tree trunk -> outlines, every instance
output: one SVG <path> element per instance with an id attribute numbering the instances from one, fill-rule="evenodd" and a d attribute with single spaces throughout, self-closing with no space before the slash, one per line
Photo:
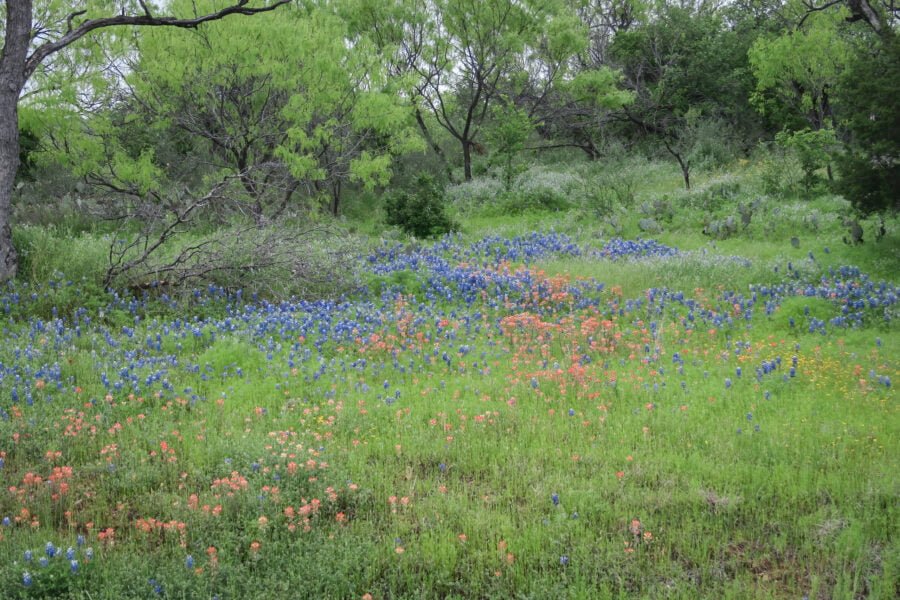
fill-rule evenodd
<path id="1" fill-rule="evenodd" d="M 332 199 L 331 212 L 333 217 L 338 217 L 339 215 L 341 194 L 342 193 L 341 188 L 341 179 L 336 177 L 332 183 Z"/>
<path id="2" fill-rule="evenodd" d="M 5 42 L 0 55 L 0 281 L 10 279 L 16 275 L 18 263 L 18 257 L 12 242 L 11 222 L 11 205 L 16 175 L 19 167 L 20 154 L 17 106 L 20 94 L 25 82 L 25 66 L 31 33 L 32 4 L 31 0 L 22 0 L 7 3 Z"/>
<path id="3" fill-rule="evenodd" d="M 464 167 L 464 181 L 472 181 L 472 167 L 471 146 L 471 142 L 468 140 L 462 140 Z"/>
<path id="4" fill-rule="evenodd" d="M 420 130 L 426 142 L 432 149 L 438 157 L 446 172 L 448 181 L 452 184 L 455 183 L 452 173 L 451 166 L 447 160 L 443 150 L 439 144 L 433 138 L 426 124 L 419 108 L 415 109 L 415 117 Z"/>
<path id="5" fill-rule="evenodd" d="M 0 95 L 0 281 L 10 279 L 16 275 L 17 267 L 17 256 L 12 240 L 10 221 L 11 215 L 11 202 L 15 179 L 19 164 L 19 147 L 17 109 L 18 94 L 11 94 L 7 92 L 7 87 L 0 81 L 0 86 L 5 88 Z"/>

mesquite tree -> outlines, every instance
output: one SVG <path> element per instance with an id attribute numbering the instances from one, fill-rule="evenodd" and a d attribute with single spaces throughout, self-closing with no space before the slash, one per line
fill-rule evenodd
<path id="1" fill-rule="evenodd" d="M 17 268 L 17 255 L 12 243 L 11 226 L 11 203 L 15 179 L 20 163 L 20 148 L 18 118 L 18 105 L 28 84 L 39 68 L 59 53 L 93 32 L 116 27 L 129 26 L 196 28 L 205 23 L 233 15 L 251 15 L 272 10 L 291 1 L 275 0 L 250 4 L 250 0 L 238 0 L 220 9 L 184 17 L 157 15 L 153 5 L 144 0 L 123 3 L 104 0 L 75 3 L 81 6 L 72 10 L 72 3 L 38 0 L 36 7 L 34 0 L 7 0 L 0 8 L 0 17 L 3 23 L 0 57 L 0 281 L 15 276 Z"/>

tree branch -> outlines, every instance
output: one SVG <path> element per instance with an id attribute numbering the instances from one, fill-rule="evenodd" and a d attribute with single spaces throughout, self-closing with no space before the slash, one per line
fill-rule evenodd
<path id="1" fill-rule="evenodd" d="M 292 1 L 290 0 L 276 0 L 273 4 L 257 8 L 247 7 L 249 0 L 238 0 L 235 4 L 212 13 L 189 19 L 173 17 L 155 17 L 150 14 L 144 2 L 140 3 L 145 9 L 145 15 L 121 15 L 87 20 L 74 29 L 71 29 L 72 21 L 79 13 L 72 13 L 68 20 L 70 29 L 56 41 L 44 43 L 36 48 L 26 60 L 24 72 L 26 81 L 34 73 L 37 68 L 46 58 L 68 46 L 93 31 L 114 26 L 167 26 L 193 29 L 204 23 L 221 19 L 234 14 L 249 15 L 271 11 Z"/>
<path id="2" fill-rule="evenodd" d="M 74 19 L 81 15 L 85 14 L 88 10 L 80 10 L 71 13 L 66 19 L 67 27 L 66 34 L 72 32 L 72 24 Z"/>

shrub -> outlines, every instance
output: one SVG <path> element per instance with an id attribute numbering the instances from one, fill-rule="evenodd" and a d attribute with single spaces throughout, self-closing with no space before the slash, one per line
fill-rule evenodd
<path id="1" fill-rule="evenodd" d="M 490 177 L 480 177 L 452 186 L 445 190 L 445 197 L 460 210 L 465 211 L 491 204 L 502 194 L 504 189 L 503 184 L 500 180 Z"/>
<path id="2" fill-rule="evenodd" d="M 616 168 L 612 168 L 589 181 L 585 182 L 582 194 L 584 198 L 585 207 L 596 216 L 607 216 L 611 214 L 617 209 L 629 209 L 635 202 L 637 183 L 637 169 L 628 168 L 625 164 L 619 164 Z"/>
<path id="3" fill-rule="evenodd" d="M 435 237 L 456 230 L 458 227 L 446 213 L 444 192 L 441 186 L 430 176 L 426 174 L 420 174 L 416 180 L 414 190 L 410 192 L 401 190 L 387 195 L 385 203 L 386 220 L 389 225 L 399 226 L 407 234 L 420 238 Z"/>
<path id="4" fill-rule="evenodd" d="M 503 215 L 516 215 L 528 212 L 563 211 L 571 208 L 571 204 L 563 197 L 546 188 L 535 188 L 527 190 L 510 192 L 502 195 L 499 202 L 496 206 L 496 213 Z"/>
<path id="5" fill-rule="evenodd" d="M 807 128 L 801 131 L 792 132 L 782 131 L 776 135 L 776 143 L 782 147 L 793 151 L 799 161 L 803 174 L 802 183 L 805 191 L 809 192 L 820 180 L 815 171 L 827 166 L 831 157 L 836 151 L 837 143 L 834 131 L 829 129 L 811 130 Z"/>
<path id="6" fill-rule="evenodd" d="M 764 193 L 771 196 L 782 198 L 796 194 L 800 189 L 802 180 L 804 175 L 799 160 L 795 154 L 778 145 L 761 145 L 760 150 L 763 154 L 760 176 Z"/>
<path id="7" fill-rule="evenodd" d="M 729 203 L 737 199 L 741 192 L 741 187 L 739 183 L 730 179 L 724 179 L 711 184 L 704 189 L 693 194 L 690 200 L 692 206 L 705 212 L 714 212 L 719 210 Z"/>

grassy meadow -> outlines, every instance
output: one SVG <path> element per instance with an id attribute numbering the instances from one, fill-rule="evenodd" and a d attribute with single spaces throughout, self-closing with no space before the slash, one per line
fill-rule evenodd
<path id="1" fill-rule="evenodd" d="M 103 293 L 91 275 L 109 247 L 104 233 L 30 227 L 16 231 L 30 282 L 9 283 L 0 293 L 0 598 L 587 598 L 895 598 L 900 592 L 900 407 L 894 385 L 900 382 L 900 338 L 897 334 L 900 232 L 895 221 L 864 220 L 865 243 L 845 244 L 849 203 L 825 193 L 766 194 L 762 167 L 753 162 L 695 175 L 695 190 L 683 191 L 674 166 L 644 161 L 610 166 L 532 167 L 510 191 L 488 176 L 446 191 L 461 232 L 430 242 L 410 240 L 379 225 L 377 211 L 350 205 L 347 224 L 360 239 L 358 290 L 339 298 L 274 300 L 213 286 L 189 294 Z"/>

